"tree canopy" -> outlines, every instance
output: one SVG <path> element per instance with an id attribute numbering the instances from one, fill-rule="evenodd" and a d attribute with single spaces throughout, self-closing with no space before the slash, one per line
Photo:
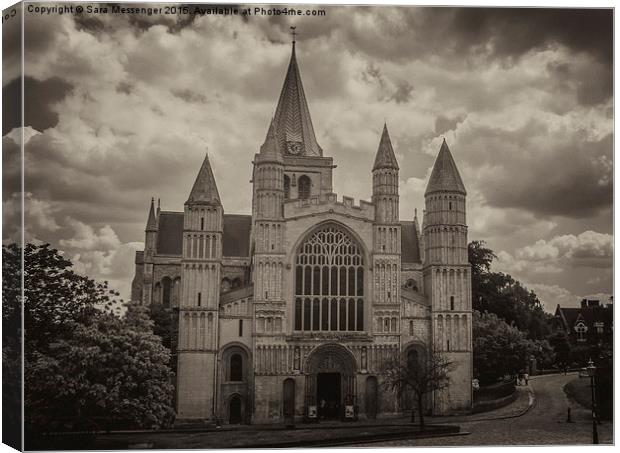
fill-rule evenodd
<path id="1" fill-rule="evenodd" d="M 472 266 L 472 304 L 474 309 L 483 312 L 493 313 L 526 334 L 527 338 L 538 339 L 545 339 L 551 332 L 550 322 L 551 315 L 545 312 L 540 301 L 534 292 L 527 289 L 518 281 L 514 279 L 509 275 L 499 272 L 491 272 L 491 265 L 496 256 L 493 251 L 486 247 L 485 241 L 474 241 L 469 244 L 468 251 L 469 261 Z"/>
<path id="2" fill-rule="evenodd" d="M 474 311 L 472 338 L 473 336 L 474 368 L 482 384 L 494 383 L 500 378 L 506 375 L 515 375 L 525 367 L 530 357 L 534 357 L 541 365 L 550 365 L 554 360 L 553 350 L 546 340 L 536 340 L 528 339 L 526 335 L 517 328 L 508 324 L 493 313 Z"/>
<path id="3" fill-rule="evenodd" d="M 129 304 L 123 317 L 112 307 L 119 306 L 118 294 L 108 288 L 107 282 L 97 282 L 74 272 L 70 261 L 48 245 L 27 244 L 24 249 L 25 403 L 25 423 L 28 435 L 58 430 L 106 428 L 115 426 L 148 428 L 168 426 L 174 420 L 172 374 L 168 366 L 170 351 L 162 346 L 160 338 L 153 334 L 153 324 L 145 307 Z M 13 244 L 3 247 L 3 275 L 19 274 L 21 251 L 19 247 Z M 12 314 L 19 305 L 18 279 L 11 279 L 8 297 L 3 297 L 3 309 Z"/>

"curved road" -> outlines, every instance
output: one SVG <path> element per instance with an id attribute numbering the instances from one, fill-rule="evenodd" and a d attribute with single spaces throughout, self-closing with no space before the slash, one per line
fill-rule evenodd
<path id="1" fill-rule="evenodd" d="M 577 377 L 574 373 L 567 376 L 559 375 L 536 376 L 529 381 L 535 396 L 535 404 L 524 414 L 515 418 L 478 421 L 468 421 L 467 417 L 458 420 L 462 430 L 472 433 L 468 435 L 414 440 L 403 440 L 379 443 L 359 444 L 355 446 L 382 447 L 413 446 L 450 446 L 473 445 L 529 445 L 592 444 L 592 427 L 590 411 L 575 402 L 569 401 L 563 390 L 564 384 Z M 598 426 L 600 443 L 613 443 L 612 422 L 604 422 Z M 574 423 L 566 423 L 567 409 L 570 405 Z M 478 417 L 483 414 L 479 414 L 470 418 Z"/>

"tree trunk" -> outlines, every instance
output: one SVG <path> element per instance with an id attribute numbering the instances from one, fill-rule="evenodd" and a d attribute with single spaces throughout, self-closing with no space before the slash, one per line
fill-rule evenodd
<path id="1" fill-rule="evenodd" d="M 420 428 L 423 429 L 425 428 L 424 414 L 423 401 L 423 395 L 418 395 L 418 406 L 420 421 Z"/>

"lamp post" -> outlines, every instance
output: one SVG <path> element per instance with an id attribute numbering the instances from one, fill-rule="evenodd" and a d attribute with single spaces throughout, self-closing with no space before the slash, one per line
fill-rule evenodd
<path id="1" fill-rule="evenodd" d="M 595 387 L 595 379 L 596 368 L 591 358 L 588 363 L 587 370 L 591 383 L 592 412 L 592 434 L 593 444 L 599 444 L 598 435 L 596 419 L 596 410 Z"/>

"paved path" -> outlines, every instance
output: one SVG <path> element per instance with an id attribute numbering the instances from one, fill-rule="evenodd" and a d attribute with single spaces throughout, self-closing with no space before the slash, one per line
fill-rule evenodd
<path id="1" fill-rule="evenodd" d="M 477 414 L 459 418 L 458 423 L 463 431 L 469 431 L 470 435 L 414 440 L 401 440 L 379 443 L 357 444 L 354 446 L 382 447 L 427 446 L 497 445 L 531 445 L 590 444 L 592 440 L 592 427 L 590 411 L 573 401 L 569 401 L 563 390 L 565 384 L 577 376 L 573 373 L 567 376 L 557 375 L 537 376 L 530 380 L 530 386 L 535 396 L 534 405 L 522 415 L 507 418 L 480 420 L 490 414 Z M 598 426 L 600 443 L 613 443 L 612 422 L 604 422 Z M 572 417 L 575 423 L 566 423 L 567 409 L 570 405 L 572 409 Z M 442 424 L 450 419 L 446 417 L 441 419 Z"/>

